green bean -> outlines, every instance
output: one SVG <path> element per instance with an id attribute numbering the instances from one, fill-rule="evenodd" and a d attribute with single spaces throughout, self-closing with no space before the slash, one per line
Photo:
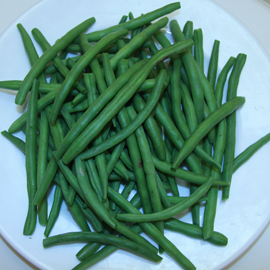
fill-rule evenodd
<path id="1" fill-rule="evenodd" d="M 203 239 L 201 226 L 200 227 L 196 225 L 186 223 L 176 219 L 172 218 L 164 222 L 164 228 L 175 232 L 179 232 L 183 234 L 187 235 L 193 238 L 199 239 Z M 226 246 L 228 242 L 228 241 L 227 237 L 222 234 L 218 232 L 214 232 L 212 238 L 206 240 L 206 241 L 219 246 Z"/>
<path id="2" fill-rule="evenodd" d="M 180 213 L 198 201 L 209 189 L 212 185 L 214 180 L 212 177 L 209 177 L 207 181 L 202 185 L 191 195 L 185 200 L 171 207 L 156 213 L 148 214 L 140 215 L 142 214 L 118 214 L 115 218 L 122 221 L 141 222 L 150 222 L 162 220 L 170 218 Z"/>
<path id="3" fill-rule="evenodd" d="M 183 53 L 181 58 L 185 67 L 188 77 L 191 89 L 192 96 L 194 101 L 194 105 L 196 110 L 196 114 L 198 123 L 202 123 L 203 111 L 203 105 L 204 95 L 200 81 L 198 79 L 198 72 L 195 66 L 194 65 L 193 57 L 190 51 L 190 50 L 184 54 Z M 178 23 L 175 19 L 170 22 L 171 31 L 176 42 L 177 41 L 185 40 L 185 37 L 182 32 Z"/>
<path id="4" fill-rule="evenodd" d="M 29 105 L 27 112 L 26 140 L 25 150 L 26 158 L 27 187 L 28 197 L 28 210 L 27 215 L 24 226 L 23 233 L 25 235 L 32 235 L 34 231 L 36 226 L 37 208 L 33 202 L 37 186 L 36 150 L 37 136 L 37 108 L 38 90 L 39 82 L 35 79 L 31 90 L 31 94 L 30 98 Z"/>
<path id="5" fill-rule="evenodd" d="M 72 233 L 68 233 L 54 236 L 47 238 L 43 240 L 43 244 L 45 248 L 49 247 L 53 245 L 66 243 L 79 241 L 94 242 L 98 242 L 102 244 L 113 245 L 128 250 L 153 261 L 158 262 L 163 259 L 162 258 L 149 250 L 149 249 L 142 245 L 129 240 L 112 235 L 108 235 L 95 233 L 91 232 L 90 233 L 84 232 L 74 232 Z"/>
<path id="6" fill-rule="evenodd" d="M 128 16 L 127 15 L 123 15 L 120 21 L 119 20 L 119 24 L 125 23 L 127 20 Z"/>
<path id="7" fill-rule="evenodd" d="M 16 96 L 15 101 L 16 104 L 21 105 L 24 103 L 27 94 L 30 89 L 34 79 L 38 77 L 49 61 L 50 61 L 55 57 L 58 52 L 62 50 L 81 33 L 88 29 L 95 21 L 95 18 L 90 18 L 72 29 L 68 32 L 55 43 L 50 49 L 45 52 L 33 66 L 26 76 Z"/>
<path id="8" fill-rule="evenodd" d="M 69 93 L 71 88 L 75 82 L 78 76 L 82 71 L 88 64 L 99 52 L 105 46 L 111 42 L 112 42 L 126 35 L 128 31 L 124 30 L 119 30 L 118 32 L 112 33 L 108 35 L 101 40 L 90 48 L 76 63 L 73 68 L 68 74 L 66 78 L 58 92 L 55 98 L 53 105 L 50 119 L 51 123 L 55 123 L 59 112 L 62 106 L 64 101 Z"/>
<path id="9" fill-rule="evenodd" d="M 185 200 L 187 197 L 182 196 L 180 197 L 176 196 L 178 197 L 174 196 L 168 196 L 168 199 L 171 204 L 176 204 Z M 206 201 L 207 203 L 207 197 L 206 196 L 202 197 L 199 201 L 198 199 L 198 202 L 202 202 Z M 166 186 L 163 187 L 166 189 Z"/>
<path id="10" fill-rule="evenodd" d="M 49 126 L 46 114 L 46 112 L 42 110 L 41 115 L 39 137 L 38 159 L 37 164 L 37 186 L 38 188 L 41 182 L 47 166 L 47 160 L 49 134 Z M 43 199 L 41 202 L 38 206 L 38 210 L 39 222 L 42 225 L 46 225 L 47 221 L 47 199 L 45 195 Z"/>
<path id="11" fill-rule="evenodd" d="M 22 81 L 20 80 L 8 80 L 6 81 L 0 81 L 0 88 L 12 90 L 19 90 L 20 86 L 22 85 Z M 60 84 L 48 84 L 40 83 L 39 89 L 39 93 L 46 94 L 50 92 L 59 88 L 60 86 Z"/>
<path id="12" fill-rule="evenodd" d="M 184 34 L 186 39 L 190 39 L 188 38 L 192 39 L 193 37 L 193 22 L 191 21 L 187 21 L 184 26 L 183 30 L 183 34 Z"/>
<path id="13" fill-rule="evenodd" d="M 37 53 L 35 49 L 31 39 L 30 37 L 22 25 L 20 23 L 16 25 L 21 35 L 25 50 L 30 62 L 31 66 L 33 66 L 37 60 L 39 58 Z"/>
<path id="14" fill-rule="evenodd" d="M 269 133 L 267 134 L 254 143 L 247 148 L 234 159 L 233 168 L 233 172 L 234 172 L 248 160 L 263 146 L 270 141 L 270 135 Z"/>
<path id="15" fill-rule="evenodd" d="M 177 184 L 176 179 L 175 177 L 167 174 L 166 176 L 170 185 L 172 192 L 174 196 L 179 196 L 179 192 Z M 172 158 L 170 153 L 168 149 L 166 147 L 166 160 L 169 164 L 171 162 Z"/>
<path id="16" fill-rule="evenodd" d="M 220 42 L 219 40 L 215 40 L 214 43 L 211 55 L 208 71 L 207 77 L 209 81 L 209 82 L 213 88 L 214 89 L 215 89 L 217 73 L 218 69 L 218 65 L 219 51 Z"/>
<path id="17" fill-rule="evenodd" d="M 170 137 L 170 138 L 173 143 L 177 148 L 179 150 L 181 149 L 184 143 L 184 140 L 180 133 L 170 118 L 164 111 L 160 104 L 158 104 L 155 109 L 155 115 L 157 119 L 162 125 L 164 129 Z M 197 173 L 201 173 L 201 166 L 197 158 L 194 154 L 191 154 L 187 159 L 188 164 L 193 171 Z M 199 148 L 195 148 L 197 154 L 204 160 L 210 163 L 211 165 L 219 167 L 213 160 L 213 159 Z"/>
<path id="18" fill-rule="evenodd" d="M 119 181 L 114 181 L 110 183 L 110 187 L 117 192 L 119 191 L 120 186 L 121 182 Z M 110 208 L 111 210 L 115 210 L 115 203 L 112 201 L 110 201 Z"/>
<path id="19" fill-rule="evenodd" d="M 216 212 L 218 197 L 218 186 L 213 185 L 209 191 L 208 190 L 207 199 L 207 203 L 205 209 L 204 215 L 203 230 L 203 236 L 206 240 L 212 237 L 214 232 L 214 224 Z M 217 131 L 217 136 L 216 141 L 214 147 L 214 159 L 220 164 L 222 164 L 223 158 L 224 153 L 226 145 L 226 131 L 227 127 L 226 123 L 226 119 L 224 119 L 218 124 Z M 220 179 L 221 172 L 218 171 L 214 168 L 213 167 L 211 171 L 210 169 L 210 173 L 212 177 Z M 211 153 L 212 151 L 212 146 L 211 148 Z"/>
<path id="20" fill-rule="evenodd" d="M 139 224 L 145 232 L 153 238 L 171 257 L 175 259 L 177 263 L 184 267 L 186 269 L 195 269 L 194 265 L 175 247 L 175 245 L 168 240 L 153 224 L 149 223 L 139 223 Z M 125 212 L 130 213 L 137 214 L 141 214 L 139 210 L 134 207 L 131 203 L 126 200 L 120 195 L 109 188 L 108 191 L 108 196 L 118 204 Z"/>
<path id="21" fill-rule="evenodd" d="M 47 106 L 53 102 L 55 97 L 57 94 L 57 90 L 54 90 L 38 100 L 37 109 L 37 113 L 39 113 Z M 14 121 L 8 130 L 8 132 L 13 133 L 15 133 L 19 131 L 26 123 L 27 114 L 25 111 L 19 118 Z"/>
<path id="22" fill-rule="evenodd" d="M 45 75 L 49 75 L 54 73 L 58 71 L 57 70 L 56 67 L 52 64 L 48 65 L 45 69 Z M 72 57 L 72 60 L 76 62 L 80 59 L 81 55 L 76 56 Z M 64 65 L 67 65 L 67 59 L 63 59 L 61 60 Z"/>
<path id="23" fill-rule="evenodd" d="M 1 134 L 11 142 L 25 154 L 25 142 L 19 138 L 18 138 L 6 131 L 2 131 Z"/>
<path id="24" fill-rule="evenodd" d="M 122 75 L 118 78 L 116 80 L 112 85 L 107 88 L 105 92 L 98 97 L 89 107 L 82 116 L 72 129 L 66 136 L 63 141 L 55 155 L 56 159 L 60 159 L 65 152 L 69 146 L 79 135 L 102 109 L 128 81 L 134 73 L 144 65 L 146 61 L 143 61 L 135 65 Z"/>
<path id="25" fill-rule="evenodd" d="M 56 185 L 54 193 L 54 198 L 52 208 L 51 208 L 48 220 L 44 234 L 47 238 L 48 237 L 59 215 L 61 206 L 62 205 L 63 197 L 61 189 L 58 185 L 57 187 Z"/>
<path id="26" fill-rule="evenodd" d="M 227 140 L 225 152 L 223 170 L 222 179 L 231 182 L 232 178 L 233 168 L 233 163 L 235 156 L 235 139 L 236 117 L 236 113 L 232 113 L 227 119 Z M 237 94 L 237 90 L 240 78 L 241 73 L 247 57 L 245 54 L 239 54 L 236 59 L 235 64 L 229 79 L 228 89 L 227 96 L 227 100 L 232 100 Z M 230 188 L 228 187 L 222 190 L 222 199 L 225 200 L 229 198 L 229 194 Z"/>
<path id="27" fill-rule="evenodd" d="M 90 63 L 90 67 L 96 78 L 96 81 L 100 94 L 104 92 L 105 91 L 107 87 L 103 73 L 99 63 L 97 59 L 95 57 Z M 80 38 L 80 45 L 85 53 L 91 49 L 92 49 L 92 47 L 88 42 L 85 35 L 82 35 Z"/>
<path id="28" fill-rule="evenodd" d="M 167 19 L 166 17 L 161 19 L 152 25 L 147 28 L 142 32 L 135 37 L 124 47 L 115 54 L 115 55 L 110 61 L 113 70 L 117 69 L 117 64 L 120 59 L 128 58 L 131 54 L 133 52 L 144 44 L 148 38 L 158 30 L 163 27 L 167 25 L 168 21 L 168 17 Z"/>
<path id="29" fill-rule="evenodd" d="M 82 270 L 87 268 L 98 262 L 104 258 L 108 256 L 114 252 L 118 250 L 119 249 L 115 246 L 107 245 L 105 246 L 94 254 L 89 257 L 86 255 L 88 257 L 79 264 L 73 268 L 71 269 L 74 270 Z"/>
<path id="30" fill-rule="evenodd" d="M 142 164 L 142 159 L 137 140 L 135 136 L 135 134 L 132 134 L 126 138 L 129 150 L 130 158 L 132 162 L 135 178 L 137 181 L 138 186 L 138 190 L 141 196 L 142 200 L 143 209 L 145 213 L 149 213 L 153 211 L 152 210 L 149 193 L 147 187 L 146 178 L 144 170 Z M 118 116 L 120 122 L 123 128 L 129 124 L 130 122 L 126 109 L 122 109 Z"/>
<path id="31" fill-rule="evenodd" d="M 165 173 L 169 175 L 174 176 L 183 180 L 187 181 L 191 183 L 198 184 L 203 184 L 207 179 L 207 177 L 206 176 L 202 174 L 198 174 L 181 168 L 179 168 L 175 171 L 172 171 L 171 168 L 171 164 L 167 162 L 163 161 L 161 161 L 154 156 L 152 154 L 153 161 L 157 170 Z M 215 185 L 219 185 L 223 186 L 224 183 L 225 187 L 227 185 L 229 185 L 229 183 L 225 181 L 215 179 L 214 182 Z"/>
<path id="32" fill-rule="evenodd" d="M 223 91 L 224 87 L 228 74 L 230 70 L 234 64 L 235 60 L 235 57 L 230 57 L 229 59 L 223 68 L 218 77 L 218 78 L 215 90 L 215 95 L 217 102 L 217 106 L 220 107 L 222 103 Z"/>
<path id="33" fill-rule="evenodd" d="M 194 149 L 196 146 L 207 133 L 219 122 L 224 118 L 230 114 L 245 103 L 245 98 L 243 97 L 237 97 L 232 100 L 227 102 L 215 111 L 206 119 L 199 125 L 198 125 L 196 129 L 185 142 L 183 146 L 179 152 L 177 157 L 172 166 L 172 170 L 176 169 L 183 161 Z"/>
<path id="34" fill-rule="evenodd" d="M 156 173 L 156 178 L 159 192 L 161 201 L 165 208 L 170 208 L 171 206 L 171 204 L 169 200 L 165 189 L 163 185 L 162 186 L 162 182 L 157 172 Z"/>
<path id="35" fill-rule="evenodd" d="M 204 149 L 208 154 L 212 156 L 213 146 L 206 137 L 203 144 Z M 211 172 L 211 166 L 208 164 L 204 162 L 203 163 L 203 174 L 207 176 L 208 177 L 210 176 Z M 216 178 L 219 179 L 220 179 L 220 177 Z M 217 171 L 220 172 L 220 170 Z"/>
<path id="36" fill-rule="evenodd" d="M 105 78 L 108 86 L 112 84 L 115 80 L 115 77 L 113 69 L 111 65 L 108 53 L 103 53 L 103 69 Z M 117 125 L 115 116 L 112 120 L 113 126 L 116 127 Z"/>
<path id="37" fill-rule="evenodd" d="M 45 52 L 51 48 L 52 47 L 43 35 L 39 30 L 35 28 L 35 29 L 32 30 L 32 33 L 37 42 L 39 43 L 43 50 Z M 70 71 L 66 65 L 65 66 L 59 56 L 56 55 L 53 59 L 53 64 L 64 78 L 67 77 L 67 76 L 69 72 Z M 84 86 L 82 85 L 77 81 L 74 84 L 75 87 L 81 92 L 85 94 L 86 90 Z M 67 62 L 69 61 L 68 59 Z"/>
<path id="38" fill-rule="evenodd" d="M 88 159 L 86 162 L 86 167 L 88 174 L 90 182 L 91 185 L 96 194 L 100 201 L 102 201 L 102 189 L 98 173 L 95 163 L 93 159 Z"/>
<path id="39" fill-rule="evenodd" d="M 152 115 L 149 115 L 149 116 L 144 123 L 144 127 L 147 133 L 153 144 L 153 149 L 154 147 L 155 152 L 160 160 L 165 160 L 166 156 L 165 145 L 163 140 L 161 131 L 160 131 L 158 126 Z M 133 99 L 134 106 L 135 108 L 138 113 L 144 109 L 140 106 L 140 102 L 137 100 L 141 98 L 136 94 Z"/>
<path id="40" fill-rule="evenodd" d="M 204 71 L 204 58 L 203 41 L 203 33 L 201 28 L 194 30 L 194 57 L 197 62 L 203 71 Z"/>
<path id="41" fill-rule="evenodd" d="M 186 50 L 187 46 L 191 46 L 193 42 L 188 40 L 183 42 L 177 43 L 165 49 L 160 50 L 157 54 L 150 59 L 144 67 L 135 74 L 132 78 L 121 90 L 116 96 L 95 119 L 84 131 L 72 144 L 63 157 L 63 161 L 68 164 L 73 158 L 79 154 L 85 149 L 85 145 L 89 143 L 96 135 L 113 117 L 122 107 L 134 94 L 141 85 L 148 75 L 150 70 L 155 66 L 157 62 L 175 53 L 178 53 L 184 50 Z"/>
<path id="42" fill-rule="evenodd" d="M 180 8 L 180 4 L 179 2 L 175 2 L 145 14 L 139 17 L 124 23 L 113 26 L 110 27 L 105 29 L 86 34 L 89 42 L 101 40 L 100 39 L 112 32 L 119 31 L 117 30 L 123 29 L 132 30 L 147 24 L 154 20 L 159 18 L 176 10 Z"/>
<path id="43" fill-rule="evenodd" d="M 185 115 L 186 123 L 189 129 L 189 136 L 191 131 L 191 134 L 196 128 L 198 124 L 197 120 L 195 107 L 194 105 L 188 89 L 184 83 L 182 82 L 181 81 L 180 86 L 182 97 L 182 102 Z"/>
<path id="44" fill-rule="evenodd" d="M 135 132 L 142 158 L 143 166 L 146 177 L 147 188 L 148 188 L 149 193 L 152 206 L 153 212 L 158 212 L 162 210 L 162 206 L 159 192 L 156 178 L 156 174 L 154 164 L 152 160 L 152 157 L 143 127 L 140 126 Z M 137 115 L 133 107 L 130 106 L 126 108 L 130 119 L 132 121 Z M 159 223 L 156 223 L 157 228 L 163 233 L 163 223 L 161 222 L 157 222 Z M 162 70 L 159 75 L 160 77 L 164 76 L 165 78 L 166 74 L 166 70 Z"/>

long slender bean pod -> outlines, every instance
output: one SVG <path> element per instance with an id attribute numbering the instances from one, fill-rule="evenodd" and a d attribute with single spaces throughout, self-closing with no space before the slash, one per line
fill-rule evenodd
<path id="1" fill-rule="evenodd" d="M 198 125 L 196 129 L 185 142 L 183 146 L 179 152 L 177 157 L 173 164 L 172 168 L 173 170 L 177 168 L 189 154 L 193 151 L 196 146 L 207 133 L 218 123 L 224 118 L 233 112 L 239 107 L 243 105 L 245 102 L 245 98 L 243 97 L 237 97 L 227 102 L 215 111 L 206 119 L 199 125 Z"/>
<path id="2" fill-rule="evenodd" d="M 180 213 L 198 201 L 209 189 L 212 185 L 214 180 L 212 177 L 209 177 L 207 181 L 196 190 L 195 192 L 182 202 L 179 203 L 171 207 L 156 213 L 148 214 L 141 215 L 141 214 L 137 215 L 133 214 L 119 214 L 115 217 L 119 220 L 123 221 L 140 222 L 150 222 L 162 220 L 170 218 Z"/>
<path id="3" fill-rule="evenodd" d="M 32 235 L 34 231 L 36 226 L 37 212 L 37 206 L 33 202 L 35 194 L 37 187 L 36 159 L 37 129 L 37 108 L 38 90 L 39 82 L 35 79 L 32 87 L 28 110 L 27 111 L 26 141 L 25 149 L 26 159 L 25 163 L 26 165 L 27 182 L 28 202 L 28 210 L 27 215 L 24 226 L 23 233 L 25 235 Z"/>
<path id="4" fill-rule="evenodd" d="M 115 25 L 105 29 L 87 34 L 87 38 L 89 42 L 101 40 L 100 39 L 112 32 L 119 31 L 117 30 L 123 29 L 132 30 L 150 23 L 150 22 L 170 13 L 178 9 L 180 9 L 180 4 L 179 2 L 175 2 L 167 5 L 138 17 L 134 19 L 121 24 Z"/>
<path id="5" fill-rule="evenodd" d="M 233 163 L 235 156 L 235 150 L 236 136 L 235 132 L 236 126 L 236 112 L 232 114 L 227 118 L 227 145 L 225 151 L 223 170 L 222 179 L 231 182 L 232 178 L 233 170 Z M 235 64 L 229 79 L 228 89 L 227 96 L 227 100 L 230 100 L 237 96 L 237 90 L 240 78 L 241 73 L 247 57 L 245 54 L 239 54 L 235 60 Z M 229 194 L 230 188 L 228 187 L 222 191 L 222 199 L 225 200 L 229 198 Z"/>

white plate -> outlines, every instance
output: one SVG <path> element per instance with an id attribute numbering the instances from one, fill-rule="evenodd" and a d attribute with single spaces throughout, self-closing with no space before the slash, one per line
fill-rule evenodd
<path id="1" fill-rule="evenodd" d="M 270 123 L 269 114 L 270 90 L 270 63 L 268 57 L 260 45 L 245 27 L 229 14 L 210 1 L 189 0 L 181 1 L 182 9 L 168 16 L 177 19 L 182 27 L 187 20 L 193 20 L 195 28 L 202 28 L 204 32 L 204 46 L 207 61 L 209 57 L 214 39 L 219 39 L 221 43 L 220 50 L 220 68 L 224 65 L 228 58 L 242 52 L 248 55 L 247 62 L 241 77 L 238 94 L 246 97 L 246 104 L 238 112 L 237 146 L 236 155 L 269 131 Z M 268 195 L 269 185 L 269 168 L 268 164 L 270 145 L 267 145 L 241 169 L 234 175 L 230 199 L 226 202 L 220 202 L 218 206 L 217 220 L 215 229 L 229 237 L 229 243 L 227 247 L 216 247 L 198 240 L 193 240 L 178 234 L 166 232 L 166 236 L 200 269 L 221 269 L 235 259 L 255 241 L 269 221 L 270 199 Z M 22 45 L 21 39 L 16 27 L 16 23 L 21 22 L 29 33 L 33 27 L 39 28 L 51 43 L 75 25 L 89 17 L 95 16 L 97 21 L 91 30 L 101 29 L 118 22 L 123 14 L 128 14 L 129 10 L 136 16 L 167 4 L 167 1 L 156 1 L 152 4 L 139 1 L 119 1 L 112 6 L 108 1 L 100 1 L 94 6 L 87 1 L 58 1 L 46 0 L 33 7 L 11 25 L 7 31 L 2 35 L 0 42 L 0 49 L 1 65 L 0 80 L 17 79 L 23 79 L 30 67 Z M 1 136 L 0 138 L 1 160 L 0 204 L 0 232 L 13 247 L 28 260 L 41 269 L 70 269 L 78 263 L 75 254 L 83 246 L 80 244 L 59 246 L 44 250 L 42 246 L 43 232 L 44 228 L 38 225 L 34 234 L 30 237 L 21 235 L 27 209 L 26 182 L 24 164 L 24 156 Z M 97 269 L 139 269 L 147 267 L 154 269 L 179 267 L 166 254 L 161 264 L 157 265 L 138 258 L 124 251 L 120 251 L 92 268 Z M 14 95 L 1 92 L 0 99 L 1 131 L 8 128 L 13 121 L 19 116 L 22 109 L 14 104 Z M 61 215 L 51 235 L 79 229 L 73 222 L 64 204 Z"/>

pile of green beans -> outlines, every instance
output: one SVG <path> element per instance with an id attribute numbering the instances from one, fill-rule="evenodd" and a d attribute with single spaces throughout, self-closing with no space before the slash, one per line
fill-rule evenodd
<path id="1" fill-rule="evenodd" d="M 180 3 L 176 2 L 134 18 L 131 12 L 120 19 L 117 25 L 94 32 L 87 29 L 96 21 L 94 17 L 86 20 L 58 39 L 54 45 L 50 45 L 39 29 L 33 28 L 32 35 L 44 52 L 39 58 L 31 37 L 20 23 L 18 27 L 31 67 L 23 81 L 13 80 L 0 82 L 0 87 L 17 91 L 15 103 L 22 105 L 30 94 L 27 110 L 9 128 L 1 133 L 25 154 L 28 201 L 28 210 L 23 229 L 23 235 L 33 235 L 38 222 L 44 228 L 44 248 L 69 242 L 85 242 L 86 244 L 76 255 L 80 263 L 72 269 L 85 269 L 97 263 L 119 249 L 125 249 L 158 264 L 162 259 L 161 254 L 166 251 L 183 269 L 197 269 L 192 263 L 166 236 L 166 229 L 220 246 L 227 246 L 228 237 L 214 230 L 219 188 L 223 193 L 223 199 L 228 199 L 234 172 L 270 140 L 270 132 L 235 158 L 237 110 L 245 104 L 245 98 L 237 96 L 237 89 L 247 56 L 243 53 L 231 58 L 218 73 L 219 48 L 223 45 L 220 41 L 214 40 L 207 74 L 205 74 L 205 59 L 203 43 L 203 29 L 193 29 L 193 22 L 189 21 L 181 28 L 176 20 L 170 20 L 164 16 L 180 8 Z M 81 231 L 51 236 L 51 232 L 60 214 L 63 200 Z M 192 222 L 188 224 L 174 217 L 189 209 L 192 214 Z M 48 210 L 47 191 L 55 186 L 52 208 Z M 172 44 L 162 30 L 168 23 L 174 40 Z M 190 195 L 185 197 L 181 196 L 183 181 L 189 185 Z M 25 132 L 25 142 L 15 136 L 17 132 Z M 151 243 L 140 234 L 145 232 L 157 245 Z M 159 42 L 161 49 L 156 46 L 155 39 Z M 228 79 L 228 90 L 224 88 Z M 222 101 L 227 93 L 226 102 Z"/>

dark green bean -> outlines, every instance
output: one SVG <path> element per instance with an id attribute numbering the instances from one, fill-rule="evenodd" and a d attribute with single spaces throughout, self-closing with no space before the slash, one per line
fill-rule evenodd
<path id="1" fill-rule="evenodd" d="M 194 105 L 196 110 L 196 114 L 198 123 L 201 123 L 203 119 L 203 107 L 204 95 L 200 81 L 198 78 L 198 72 L 195 66 L 194 65 L 193 57 L 190 51 L 189 49 L 189 51 L 182 55 L 181 59 L 182 59 L 186 71 L 188 76 L 191 89 L 192 96 L 194 101 Z M 185 40 L 185 36 L 183 34 L 177 21 L 173 19 L 170 23 L 171 30 L 175 41 L 178 41 Z"/>
<path id="2" fill-rule="evenodd" d="M 79 241 L 79 242 L 83 241 L 90 242 L 98 242 L 102 244 L 111 245 L 117 246 L 117 247 L 125 249 L 156 262 L 158 262 L 163 259 L 154 253 L 144 246 L 136 243 L 127 239 L 118 237 L 113 235 L 109 235 L 101 234 L 90 232 L 91 233 L 83 232 L 74 232 L 72 233 L 68 233 L 54 236 L 47 238 L 43 240 L 43 244 L 45 248 L 58 244 L 60 244 Z"/>
<path id="3" fill-rule="evenodd" d="M 162 220 L 170 218 L 180 213 L 198 201 L 209 189 L 212 185 L 214 180 L 212 177 L 209 177 L 207 181 L 202 185 L 191 195 L 185 200 L 171 207 L 156 213 L 141 215 L 143 214 L 119 214 L 115 217 L 119 220 L 123 221 L 140 222 L 150 222 Z"/>
<path id="4" fill-rule="evenodd" d="M 101 40 L 100 39 L 112 32 L 122 29 L 132 30 L 147 24 L 154 20 L 155 20 L 178 9 L 180 8 L 180 4 L 179 2 L 175 2 L 145 14 L 139 17 L 124 23 L 113 26 L 110 27 L 102 30 L 97 31 L 87 34 L 87 38 L 89 42 Z"/>
<path id="5" fill-rule="evenodd" d="M 19 138 L 18 138 L 6 131 L 2 131 L 1 134 L 11 142 L 25 154 L 25 142 Z"/>
<path id="6" fill-rule="evenodd" d="M 202 231 L 201 227 L 200 227 L 196 225 L 186 223 L 179 220 L 175 219 L 172 218 L 164 222 L 164 228 L 175 232 L 179 232 L 183 234 L 187 235 L 193 238 L 199 239 L 203 239 Z M 214 232 L 212 238 L 206 240 L 206 241 L 219 246 L 226 246 L 228 242 L 228 241 L 227 237 L 222 234 L 218 232 Z"/>
<path id="7" fill-rule="evenodd" d="M 163 161 L 161 161 L 154 156 L 153 157 L 152 155 L 153 161 L 157 170 L 178 178 L 182 179 L 191 183 L 198 184 L 203 184 L 207 179 L 206 175 L 194 173 L 190 171 L 180 168 L 179 168 L 175 171 L 173 171 L 169 168 L 171 168 L 171 164 L 167 162 Z M 229 185 L 229 183 L 225 181 L 215 179 L 214 182 L 215 185 L 219 185 L 223 186 L 224 183 L 225 187 L 227 185 Z"/>
<path id="8" fill-rule="evenodd" d="M 44 234 L 47 238 L 48 237 L 59 215 L 61 206 L 63 201 L 63 197 L 61 189 L 58 185 L 57 187 L 56 185 L 54 193 L 54 198 L 52 208 L 51 208 L 48 220 Z"/>
<path id="9" fill-rule="evenodd" d="M 217 106 L 220 107 L 222 103 L 223 92 L 224 86 L 226 82 L 227 77 L 230 70 L 234 64 L 235 60 L 235 57 L 230 57 L 229 59 L 223 68 L 218 77 L 218 78 L 215 90 L 215 95 L 217 102 Z"/>
<path id="10" fill-rule="evenodd" d="M 269 133 L 267 134 L 254 143 L 247 148 L 234 159 L 233 169 L 233 173 L 234 172 L 248 160 L 263 146 L 270 141 L 270 135 Z"/>
<path id="11" fill-rule="evenodd" d="M 218 69 L 219 50 L 220 42 L 219 40 L 215 40 L 214 43 L 211 55 L 208 71 L 207 77 L 209 81 L 209 82 L 213 88 L 214 89 L 215 89 L 217 73 Z"/>
<path id="12" fill-rule="evenodd" d="M 187 21 L 184 26 L 183 29 L 183 34 L 184 34 L 186 39 L 190 39 L 188 38 L 192 39 L 194 34 L 193 33 L 193 22 L 191 21 Z"/>
<path id="13" fill-rule="evenodd" d="M 26 139 L 25 151 L 26 157 L 26 167 L 27 181 L 28 203 L 28 210 L 27 215 L 24 226 L 23 233 L 25 235 L 32 235 L 34 231 L 36 226 L 37 212 L 37 206 L 33 202 L 34 198 L 37 188 L 37 179 L 36 156 L 37 132 L 37 107 L 38 93 L 39 81 L 34 80 L 33 85 L 31 90 L 31 94 L 28 108 L 27 113 Z"/>
<path id="14" fill-rule="evenodd" d="M 183 146 L 179 152 L 177 157 L 172 166 L 173 170 L 179 167 L 179 166 L 183 161 L 194 149 L 197 145 L 208 132 L 219 122 L 224 118 L 230 114 L 245 103 L 245 98 L 243 97 L 237 97 L 232 100 L 228 101 L 215 111 L 206 119 L 199 125 L 198 125 L 196 129 L 185 142 Z"/>
<path id="15" fill-rule="evenodd" d="M 203 40 L 203 33 L 201 28 L 194 30 L 194 57 L 197 62 L 203 71 L 204 71 L 204 57 Z"/>
<path id="16" fill-rule="evenodd" d="M 231 182 L 232 178 L 233 170 L 233 163 L 235 156 L 235 146 L 236 140 L 235 142 L 236 116 L 236 112 L 227 117 L 227 140 L 225 152 L 223 170 L 222 179 Z M 247 57 L 245 54 L 239 54 L 235 60 L 235 64 L 229 79 L 228 89 L 227 96 L 227 100 L 230 100 L 237 96 L 237 90 L 240 78 L 241 73 Z M 230 188 L 228 187 L 222 190 L 222 199 L 225 200 L 229 198 L 229 194 Z"/>

